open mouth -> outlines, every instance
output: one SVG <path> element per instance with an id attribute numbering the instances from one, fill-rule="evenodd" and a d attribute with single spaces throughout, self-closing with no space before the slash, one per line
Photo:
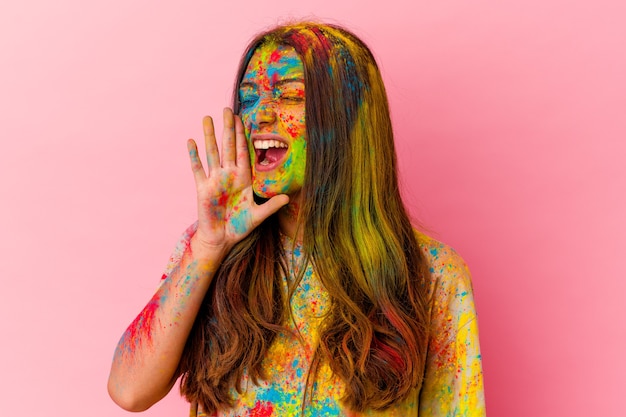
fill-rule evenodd
<path id="1" fill-rule="evenodd" d="M 271 140 L 255 140 L 253 143 L 256 159 L 255 157 L 257 170 L 268 170 L 272 169 L 279 164 L 287 152 L 288 145 L 282 141 L 270 139 Z"/>

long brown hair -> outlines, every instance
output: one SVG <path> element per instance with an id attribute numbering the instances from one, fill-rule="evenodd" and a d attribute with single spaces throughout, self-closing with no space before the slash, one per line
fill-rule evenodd
<path id="1" fill-rule="evenodd" d="M 427 313 L 428 270 L 399 193 L 393 135 L 384 84 L 372 53 L 355 35 L 337 26 L 306 22 L 279 27 L 258 36 L 250 43 L 240 63 L 234 91 L 234 111 L 239 112 L 238 90 L 249 61 L 256 49 L 265 44 L 292 46 L 302 59 L 305 77 L 307 152 L 306 170 L 300 214 L 305 260 L 311 264 L 330 297 L 330 308 L 321 325 L 320 339 L 310 372 L 313 376 L 323 362 L 345 383 L 344 405 L 352 410 L 385 409 L 407 397 L 411 390 L 421 386 L 425 362 L 429 321 Z M 286 293 L 281 279 L 287 272 L 276 216 L 272 216 L 234 247 L 217 272 L 200 310 L 181 359 L 179 370 L 183 373 L 181 392 L 188 400 L 199 402 L 208 413 L 232 406 L 231 388 L 241 392 L 240 380 L 246 371 L 254 383 L 265 377 L 261 364 L 269 347 L 290 316 L 288 299 L 293 289 Z"/>

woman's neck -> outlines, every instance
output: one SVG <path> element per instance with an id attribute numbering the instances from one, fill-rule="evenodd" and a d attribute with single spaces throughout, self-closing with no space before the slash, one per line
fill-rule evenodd
<path id="1" fill-rule="evenodd" d="M 297 241 L 302 241 L 303 235 L 303 228 L 301 224 L 299 225 L 299 215 L 302 199 L 300 192 L 291 196 L 288 204 L 280 209 L 278 213 L 278 219 L 280 230 L 283 234 Z"/>

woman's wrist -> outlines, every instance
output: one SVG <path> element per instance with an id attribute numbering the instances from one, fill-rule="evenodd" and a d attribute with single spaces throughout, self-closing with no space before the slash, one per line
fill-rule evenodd
<path id="1" fill-rule="evenodd" d="M 189 243 L 188 252 L 192 260 L 200 266 L 206 267 L 207 266 L 214 266 L 216 270 L 217 267 L 226 256 L 230 250 L 226 245 L 212 245 L 204 242 L 196 234 L 191 238 Z"/>

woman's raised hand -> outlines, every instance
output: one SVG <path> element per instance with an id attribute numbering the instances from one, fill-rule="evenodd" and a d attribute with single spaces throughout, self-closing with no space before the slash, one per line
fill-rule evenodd
<path id="1" fill-rule="evenodd" d="M 203 124 L 206 150 L 207 168 L 205 173 L 194 139 L 189 139 L 187 145 L 196 186 L 198 203 L 198 228 L 192 239 L 192 250 L 195 254 L 199 250 L 204 253 L 217 251 L 225 255 L 232 247 L 246 236 L 265 219 L 288 203 L 289 199 L 288 195 L 276 195 L 260 206 L 255 203 L 253 197 L 250 159 L 243 124 L 238 116 L 234 116 L 232 110 L 227 108 L 224 112 L 224 129 L 222 139 L 222 155 L 221 162 L 217 145 L 212 118 L 208 116 L 204 117 Z"/>

